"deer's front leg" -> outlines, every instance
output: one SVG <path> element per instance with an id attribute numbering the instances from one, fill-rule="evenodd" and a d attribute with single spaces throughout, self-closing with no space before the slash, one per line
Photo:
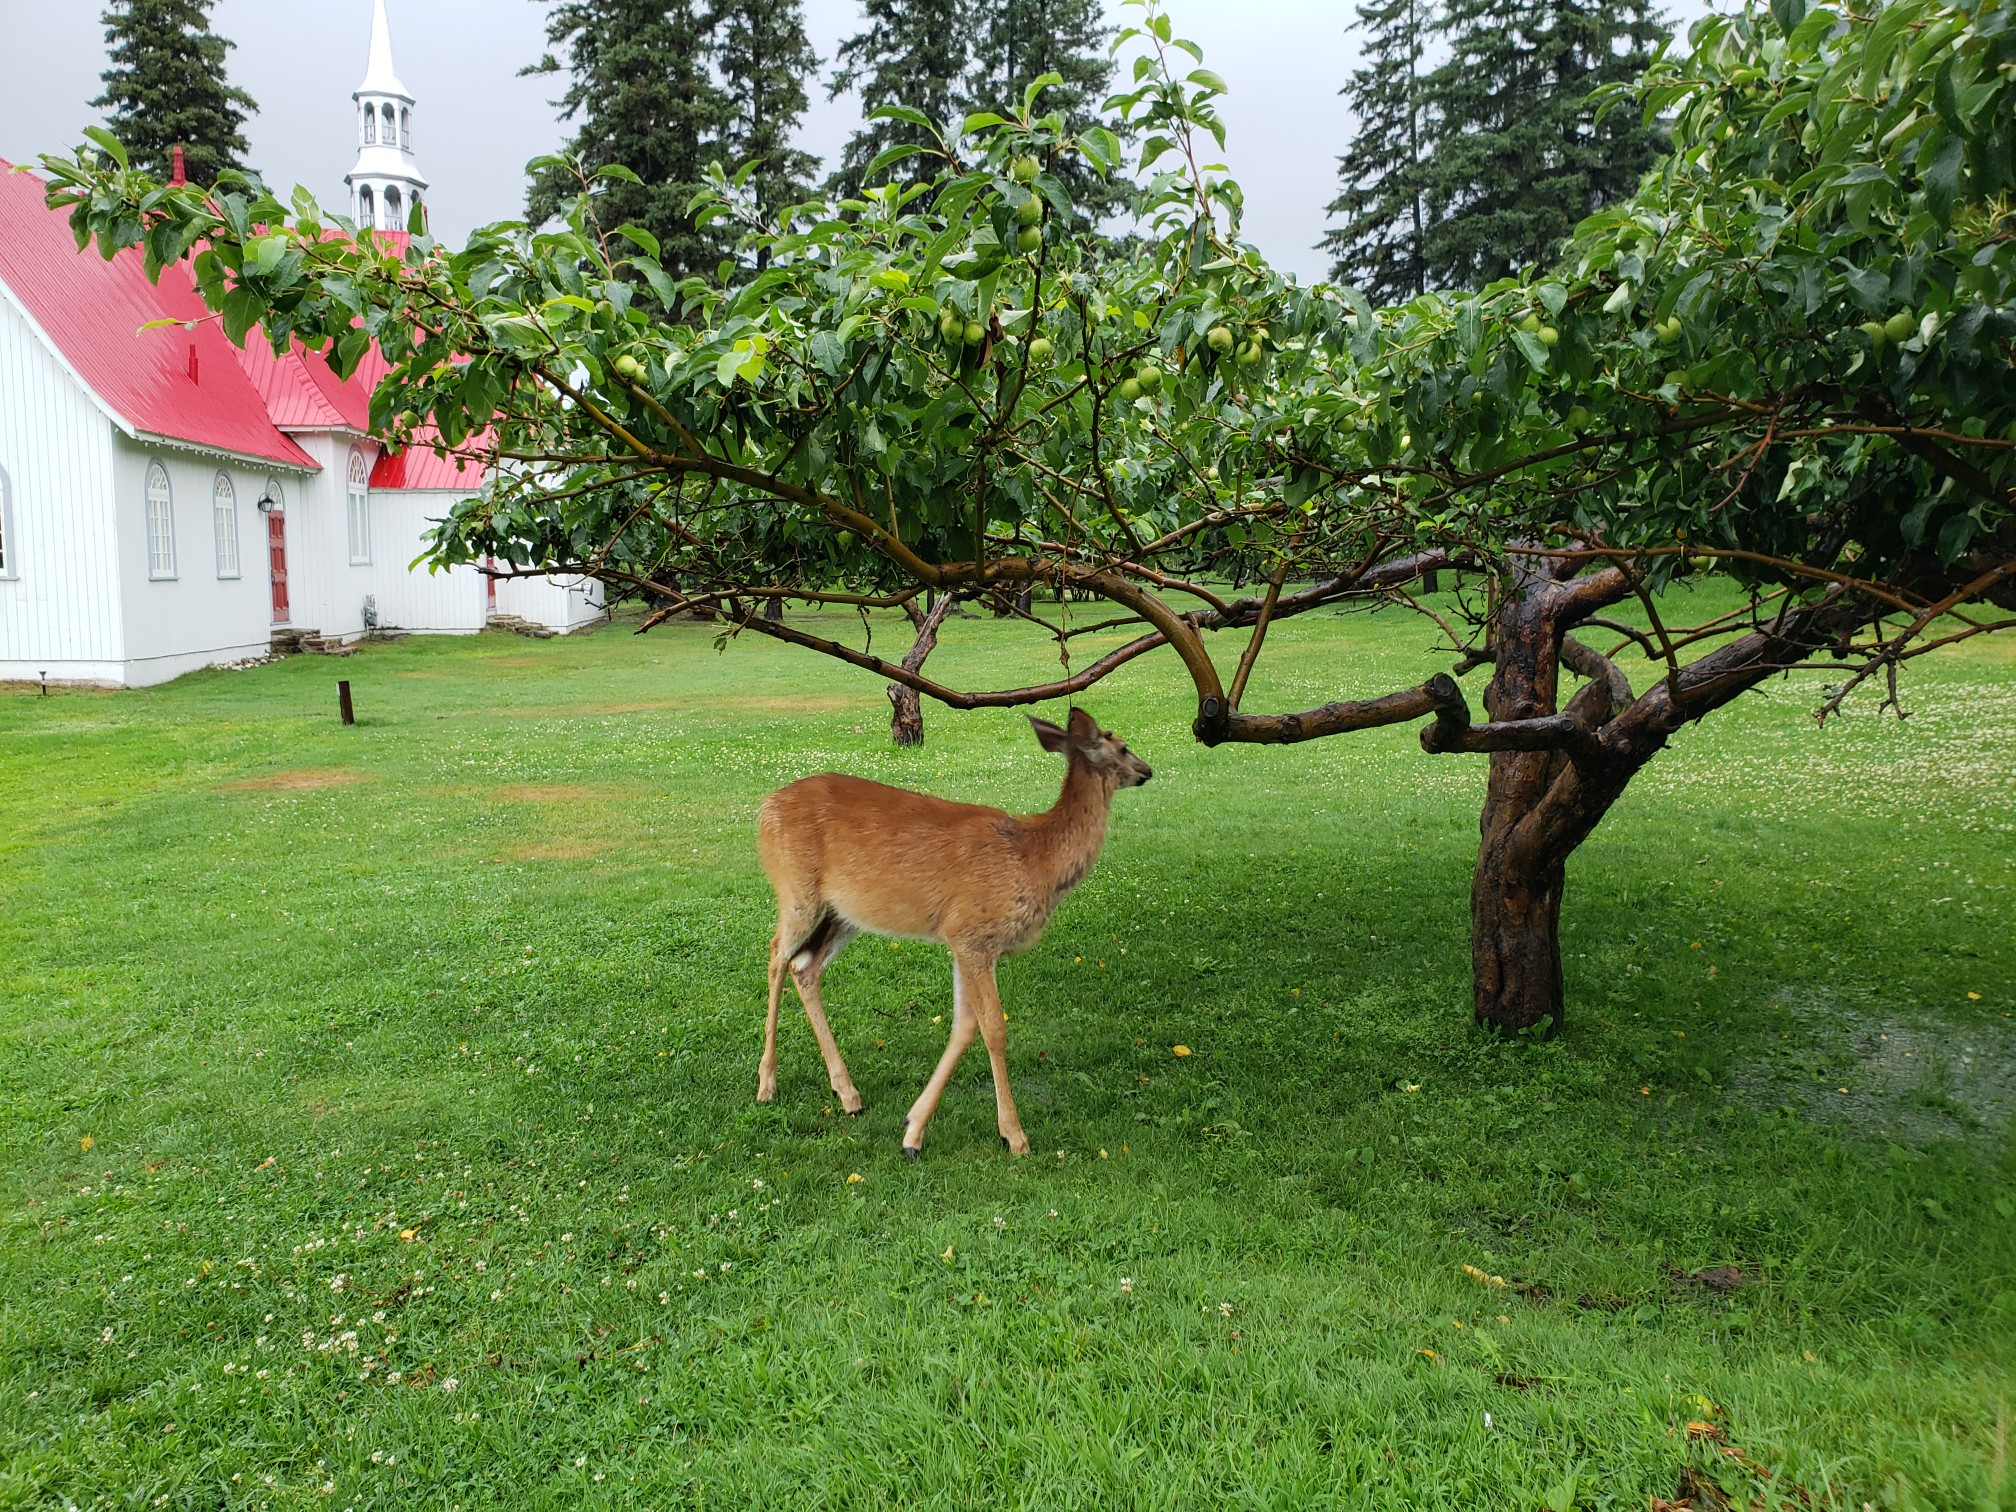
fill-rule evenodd
<path id="1" fill-rule="evenodd" d="M 911 1159 L 919 1158 L 925 1130 L 934 1115 L 945 1088 L 964 1053 L 970 1045 L 979 1027 L 973 1010 L 963 972 L 955 958 L 954 969 L 954 1002 L 953 1023 L 947 1046 L 938 1065 L 907 1117 L 903 1144 L 904 1154 Z"/>
<path id="2" fill-rule="evenodd" d="M 979 1031 L 987 1046 L 997 1101 L 997 1125 L 1004 1144 L 1015 1156 L 1027 1154 L 1031 1146 L 1021 1126 L 1010 1089 L 1007 1069 L 1005 1017 L 995 974 L 996 964 L 992 959 L 969 962 L 964 974 L 970 978 Z"/>

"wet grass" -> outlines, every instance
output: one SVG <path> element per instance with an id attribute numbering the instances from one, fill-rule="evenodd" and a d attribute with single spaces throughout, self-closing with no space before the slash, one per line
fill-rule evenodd
<path id="1" fill-rule="evenodd" d="M 1197 748 L 1169 669 L 1136 663 L 1088 701 L 1157 766 L 1156 782 L 1119 798 L 1108 853 L 1035 952 L 1003 968 L 1018 1099 L 1037 1154 L 1013 1163 L 998 1148 L 983 1055 L 961 1069 L 918 1165 L 899 1158 L 900 1119 L 942 1045 L 950 976 L 941 951 L 864 939 L 828 975 L 828 1002 L 868 1111 L 840 1116 L 801 1018 L 789 1022 L 778 1105 L 752 1104 L 770 904 L 749 838 L 765 790 L 829 767 L 1025 810 L 1047 805 L 1059 774 L 1015 713 L 928 714 L 922 751 L 893 751 L 879 685 L 796 653 L 671 625 L 644 638 L 416 640 L 118 695 L 0 696 L 0 1506 L 1640 1507 L 1715 1483 L 1740 1505 L 2016 1507 L 2016 1156 L 2007 1133 L 2016 964 L 2016 673 L 2008 648 L 1973 646 L 1920 665 L 1903 725 L 1864 709 L 1816 731 L 1814 683 L 1786 684 L 1681 736 L 1571 866 L 1566 928 L 1571 1019 L 1550 1043 L 1504 1044 L 1469 1031 L 1465 920 L 1482 765 L 1421 755 L 1408 728 L 1277 750 Z M 1438 667 L 1421 623 L 1388 616 L 1292 621 L 1246 702 L 1263 709 L 1390 690 Z M 995 622 L 954 622 L 937 666 L 955 678 L 1040 674 L 1045 652 Z M 362 724 L 335 723 L 335 676 L 355 683 Z"/>

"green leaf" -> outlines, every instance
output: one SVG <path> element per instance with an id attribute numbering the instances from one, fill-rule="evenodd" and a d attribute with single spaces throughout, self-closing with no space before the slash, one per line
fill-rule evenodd
<path id="1" fill-rule="evenodd" d="M 902 105 L 883 105 L 870 112 L 868 117 L 871 121 L 888 120 L 902 121 L 936 133 L 935 123 L 920 111 Z"/>
<path id="2" fill-rule="evenodd" d="M 1025 88 L 1021 110 L 1026 118 L 1033 110 L 1035 101 L 1042 90 L 1064 84 L 1062 73 L 1051 71 L 1039 76 L 1031 81 Z"/>
<path id="3" fill-rule="evenodd" d="M 1111 172 L 1121 161 L 1122 149 L 1118 138 L 1114 132 L 1102 126 L 1094 126 L 1087 129 L 1080 137 L 1080 145 L 1089 159 L 1103 172 Z"/>
<path id="4" fill-rule="evenodd" d="M 1222 76 L 1210 69 L 1199 67 L 1191 71 L 1186 77 L 1187 82 L 1197 85 L 1204 89 L 1219 93 L 1229 93 L 1229 86 Z"/>
<path id="5" fill-rule="evenodd" d="M 980 111 L 967 115 L 961 125 L 961 135 L 971 135 L 986 127 L 1001 126 L 1011 124 L 1006 118 L 990 111 Z"/>
<path id="6" fill-rule="evenodd" d="M 90 126 L 85 128 L 85 135 L 107 153 L 123 171 L 131 166 L 127 150 L 112 133 L 99 126 Z"/>
<path id="7" fill-rule="evenodd" d="M 643 181 L 634 171 L 620 164 L 609 164 L 597 170 L 594 177 L 598 178 L 608 178 L 641 186 Z"/>
<path id="8" fill-rule="evenodd" d="M 226 295 L 220 312 L 226 337 L 235 345 L 242 346 L 248 332 L 264 315 L 264 301 L 254 290 L 241 286 Z"/>
<path id="9" fill-rule="evenodd" d="M 1545 372 L 1548 366 L 1549 350 L 1534 333 L 1514 330 L 1511 334 L 1513 344 L 1535 372 Z"/>
<path id="10" fill-rule="evenodd" d="M 1965 160 L 1965 145 L 1960 137 L 1948 134 L 1933 153 L 1930 163 L 1921 168 L 1927 205 L 1942 226 L 1950 225 L 1955 202 L 1960 190 L 1961 175 Z"/>
<path id="11" fill-rule="evenodd" d="M 662 258 L 661 245 L 659 239 L 647 229 L 634 223 L 626 223 L 616 228 L 616 234 L 630 240 L 654 260 Z"/>

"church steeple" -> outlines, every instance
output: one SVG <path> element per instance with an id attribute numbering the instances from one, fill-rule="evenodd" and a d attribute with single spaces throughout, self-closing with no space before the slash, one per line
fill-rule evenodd
<path id="1" fill-rule="evenodd" d="M 414 98 L 400 81 L 394 67 L 385 0 L 375 0 L 367 74 L 353 97 L 357 107 L 358 159 L 345 181 L 352 195 L 352 215 L 360 227 L 369 226 L 387 230 L 404 230 L 415 207 L 421 204 L 429 183 L 421 175 L 413 151 Z"/>

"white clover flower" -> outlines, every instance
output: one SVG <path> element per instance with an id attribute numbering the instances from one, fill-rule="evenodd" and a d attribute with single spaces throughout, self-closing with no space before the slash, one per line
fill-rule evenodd
<path id="1" fill-rule="evenodd" d="M 1122 1294 L 1131 1294 L 1133 1290 L 1133 1278 L 1122 1276 L 1119 1282 L 1119 1288 Z"/>

